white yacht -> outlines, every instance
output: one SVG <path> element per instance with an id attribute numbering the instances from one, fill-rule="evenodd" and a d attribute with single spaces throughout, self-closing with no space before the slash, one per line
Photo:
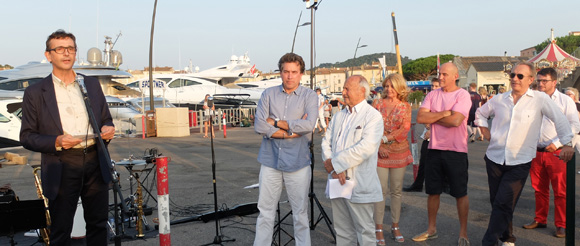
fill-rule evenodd
<path id="1" fill-rule="evenodd" d="M 217 84 L 206 79 L 200 78 L 195 74 L 160 74 L 158 75 L 153 75 L 153 82 L 154 86 L 153 93 L 155 97 L 163 97 L 176 106 L 181 107 L 188 107 L 193 110 L 198 110 L 203 104 L 206 94 L 213 95 L 217 94 L 222 95 L 228 95 L 228 101 L 231 102 L 235 101 L 236 103 L 225 105 L 221 105 L 216 102 L 216 107 L 220 107 L 224 108 L 235 107 L 250 105 L 256 105 L 260 98 L 262 91 L 256 90 L 228 88 Z M 149 83 L 149 79 L 143 79 L 127 84 L 129 88 L 143 92 L 144 96 L 148 97 L 150 93 Z"/>
<path id="2" fill-rule="evenodd" d="M 258 75 L 255 71 L 255 65 L 251 65 L 249 56 L 246 52 L 243 56 L 239 56 L 232 55 L 228 63 L 224 65 L 215 67 L 205 70 L 201 71 L 196 67 L 194 71 L 191 62 L 189 67 L 190 75 L 194 77 L 204 78 L 205 79 L 214 82 L 219 85 L 226 86 L 233 83 L 241 78 L 254 78 Z"/>
<path id="3" fill-rule="evenodd" d="M 21 145 L 19 141 L 19 136 L 21 125 L 21 119 L 22 115 L 21 110 L 22 99 L 7 99 L 3 100 L 0 100 L 0 148 L 12 147 Z"/>
<path id="4" fill-rule="evenodd" d="M 130 73 L 117 69 L 122 63 L 122 56 L 119 51 L 113 50 L 114 44 L 110 39 L 112 38 L 105 36 L 105 48 L 103 52 L 97 48 L 92 48 L 87 51 L 88 62 L 83 62 L 79 61 L 73 68 L 76 72 L 89 76 L 97 78 L 101 85 L 105 95 L 120 97 L 135 97 L 140 96 L 140 93 L 127 87 L 121 83 L 114 81 L 117 79 L 128 79 L 132 77 Z M 52 72 L 52 65 L 45 60 L 40 62 L 29 62 L 28 64 L 16 67 L 13 69 L 0 71 L 0 90 L 17 91 L 18 89 L 22 91 L 29 86 L 39 82 L 46 77 Z"/>
<path id="5" fill-rule="evenodd" d="M 282 84 L 282 80 L 280 77 L 276 77 L 278 78 L 267 79 L 259 81 L 243 82 L 239 82 L 234 84 L 234 85 L 242 88 L 251 89 L 266 89 L 275 86 L 281 85 Z"/>

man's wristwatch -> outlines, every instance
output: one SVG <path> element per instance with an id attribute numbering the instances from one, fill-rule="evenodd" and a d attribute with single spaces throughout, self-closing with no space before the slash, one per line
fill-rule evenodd
<path id="1" fill-rule="evenodd" d="M 571 140 L 570 142 L 569 142 L 566 144 L 563 145 L 566 146 L 573 147 L 572 142 Z"/>
<path id="2" fill-rule="evenodd" d="M 279 128 L 278 125 L 278 121 L 280 120 L 276 119 L 275 118 L 274 127 Z"/>

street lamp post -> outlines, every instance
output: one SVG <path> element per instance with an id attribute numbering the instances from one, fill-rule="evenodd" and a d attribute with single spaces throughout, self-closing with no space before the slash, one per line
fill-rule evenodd
<path id="1" fill-rule="evenodd" d="M 304 26 L 311 25 L 311 22 L 307 22 L 300 24 L 299 25 L 302 13 L 302 11 L 301 10 L 298 21 L 296 26 L 294 35 L 293 40 L 291 52 L 292 54 L 294 50 L 295 41 L 297 33 L 298 28 Z"/>
<path id="2" fill-rule="evenodd" d="M 360 42 L 361 38 L 359 37 L 353 58 L 353 62 L 355 62 L 357 52 L 358 48 L 363 48 L 368 46 L 366 45 L 360 45 Z M 351 65 L 351 76 L 353 75 L 354 71 L 353 72 L 354 68 L 354 64 L 352 67 Z"/>

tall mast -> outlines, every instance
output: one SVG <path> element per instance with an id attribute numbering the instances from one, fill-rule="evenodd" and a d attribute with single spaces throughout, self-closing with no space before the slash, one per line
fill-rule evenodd
<path id="1" fill-rule="evenodd" d="M 395 18 L 395 14 L 393 11 L 391 15 L 392 16 L 393 28 L 395 42 L 397 61 L 397 66 L 399 74 L 403 75 L 401 58 L 399 46 L 398 41 L 397 31 L 396 26 Z"/>

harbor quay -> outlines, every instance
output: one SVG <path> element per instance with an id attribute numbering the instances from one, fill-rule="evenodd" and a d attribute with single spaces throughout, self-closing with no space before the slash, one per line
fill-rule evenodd
<path id="1" fill-rule="evenodd" d="M 258 213 L 239 215 L 235 213 L 241 210 L 232 209 L 239 205 L 250 207 L 258 201 L 258 188 L 251 188 L 258 183 L 260 166 L 257 157 L 262 137 L 254 132 L 253 127 L 227 127 L 227 139 L 221 131 L 217 131 L 213 144 L 214 159 L 212 155 L 211 140 L 204 137 L 195 128 L 188 137 L 163 138 L 117 137 L 109 144 L 111 158 L 118 163 L 126 163 L 128 158 L 141 159 L 153 152 L 168 158 L 168 177 L 171 221 L 182 221 L 170 226 L 170 240 L 173 245 L 201 245 L 214 242 L 218 234 L 224 239 L 236 239 L 231 242 L 224 242 L 225 245 L 252 245 L 255 233 L 255 225 Z M 423 192 L 404 192 L 401 216 L 399 224 L 405 240 L 404 245 L 457 245 L 459 226 L 455 198 L 442 193 L 437 223 L 439 238 L 422 242 L 413 242 L 411 238 L 427 229 L 427 195 Z M 125 227 L 125 234 L 122 240 L 122 245 L 159 245 L 159 232 L 155 229 L 158 207 L 154 164 L 124 165 L 117 164 L 116 169 L 120 175 L 121 193 L 125 199 L 131 199 L 137 188 L 134 179 L 129 179 L 129 169 L 138 174 L 142 185 L 143 201 L 145 216 L 148 227 L 143 229 L 144 238 L 136 238 L 135 224 L 128 217 Z M 480 245 L 487 226 L 491 210 L 484 157 L 488 142 L 478 141 L 469 144 L 469 174 L 468 193 L 470 204 L 468 223 L 468 235 L 472 245 Z M 521 227 L 534 219 L 535 200 L 529 177 L 514 213 L 513 226 L 518 245 L 564 245 L 565 240 L 551 235 L 555 232 L 553 206 L 551 202 L 547 228 L 528 230 Z M 40 165 L 40 155 L 17 146 L 16 148 L 0 149 L 0 154 L 11 152 L 27 157 L 29 165 L 2 165 L 0 172 L 0 183 L 10 183 L 17 196 L 22 200 L 37 199 L 32 165 Z M 321 135 L 316 133 L 314 137 L 314 158 L 313 189 L 318 202 L 332 221 L 331 201 L 324 195 L 327 176 L 322 164 L 320 150 Z M 334 245 L 334 238 L 323 218 L 311 232 L 312 245 Z M 215 178 L 217 194 L 217 207 L 221 210 L 230 209 L 234 214 L 219 220 L 217 231 L 215 220 L 204 221 L 199 218 L 204 215 L 208 218 L 214 210 L 213 174 L 211 168 L 215 164 Z M 282 220 L 279 235 L 275 240 L 277 245 L 294 245 L 291 215 Z M 38 238 L 24 236 L 24 232 L 17 232 L 14 239 L 19 245 L 32 245 Z M 290 206 L 284 190 L 279 205 L 281 219 L 290 213 Z M 404 187 L 413 182 L 413 169 L 411 164 L 406 170 Z M 580 204 L 580 175 L 576 174 L 576 204 Z M 385 223 L 387 230 L 390 223 L 389 196 L 387 196 Z M 580 245 L 580 224 L 575 222 L 575 244 Z M 316 222 L 321 214 L 315 200 L 313 218 Z M 4 236 L 0 238 L 0 245 L 10 245 L 8 237 Z M 580 221 L 580 206 L 576 206 L 576 221 Z M 395 245 L 386 231 L 387 245 Z M 423 129 L 418 125 L 414 133 L 418 136 Z M 84 245 L 82 240 L 75 240 L 75 245 Z M 109 200 L 113 205 L 113 191 Z"/>

